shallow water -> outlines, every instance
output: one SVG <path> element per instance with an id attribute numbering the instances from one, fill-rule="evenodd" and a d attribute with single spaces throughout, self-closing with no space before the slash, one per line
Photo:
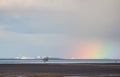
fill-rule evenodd
<path id="1" fill-rule="evenodd" d="M 46 63 L 120 63 L 120 59 L 59 59 L 61 60 L 57 59 L 59 60 L 50 60 Z M 0 59 L 0 64 L 17 64 L 21 63 L 25 64 L 26 63 L 43 63 L 43 60 L 41 59 Z"/>

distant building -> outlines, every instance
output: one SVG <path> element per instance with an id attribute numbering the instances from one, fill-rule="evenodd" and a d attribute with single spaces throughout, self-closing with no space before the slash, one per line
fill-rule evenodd
<path id="1" fill-rule="evenodd" d="M 41 56 L 37 56 L 36 59 L 42 59 L 42 57 Z"/>
<path id="2" fill-rule="evenodd" d="M 44 57 L 43 60 L 43 62 L 48 62 L 49 58 L 50 57 Z"/>
<path id="3" fill-rule="evenodd" d="M 35 59 L 31 57 L 22 56 L 20 57 L 16 57 L 16 59 Z"/>

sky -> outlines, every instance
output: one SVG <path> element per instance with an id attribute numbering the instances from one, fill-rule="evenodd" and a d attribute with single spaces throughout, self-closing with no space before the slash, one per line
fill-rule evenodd
<path id="1" fill-rule="evenodd" d="M 91 59 L 116 58 L 120 58 L 120 5 L 120 0 L 0 0 L 0 58 L 12 58 L 22 56 L 28 56 L 32 57 L 39 56 L 48 56 L 55 57 L 70 58 Z"/>

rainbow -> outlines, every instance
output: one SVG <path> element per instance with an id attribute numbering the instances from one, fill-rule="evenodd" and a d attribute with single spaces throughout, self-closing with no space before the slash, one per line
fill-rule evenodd
<path id="1" fill-rule="evenodd" d="M 72 53 L 68 55 L 70 55 L 70 57 L 71 57 L 83 59 L 99 59 L 114 58 L 120 56 L 119 54 L 118 56 L 120 48 L 119 45 L 115 44 L 114 42 L 106 41 L 93 40 L 89 41 L 91 40 L 87 41 L 85 41 L 81 43 L 78 42 L 73 45 L 75 46 L 72 46 L 72 49 L 68 50 Z"/>

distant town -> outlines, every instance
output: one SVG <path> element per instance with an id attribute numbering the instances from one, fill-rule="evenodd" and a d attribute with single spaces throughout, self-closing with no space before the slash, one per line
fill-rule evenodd
<path id="1" fill-rule="evenodd" d="M 71 57 L 73 58 L 69 58 L 57 57 L 45 56 L 36 56 L 32 57 L 28 56 L 17 56 L 19 57 L 15 57 L 11 58 L 13 57 L 9 58 L 0 58 L 1 59 L 40 59 L 49 58 L 50 60 L 55 59 L 53 60 L 57 60 L 70 59 L 84 59 L 82 58 L 75 58 Z M 99 58 L 102 59 L 120 59 L 120 58 Z"/>
<path id="2" fill-rule="evenodd" d="M 61 58 L 52 57 L 46 56 L 42 56 L 30 57 L 25 56 L 21 56 L 19 57 L 14 58 L 17 59 L 42 59 L 48 57 L 50 59 L 63 59 Z"/>
<path id="3" fill-rule="evenodd" d="M 23 56 L 19 56 L 19 57 L 7 58 L 0 58 L 1 59 L 42 59 L 46 58 L 53 59 L 58 59 L 56 60 L 61 59 L 68 59 L 66 58 L 60 58 L 56 57 L 44 56 L 37 56 L 33 57 Z"/>

